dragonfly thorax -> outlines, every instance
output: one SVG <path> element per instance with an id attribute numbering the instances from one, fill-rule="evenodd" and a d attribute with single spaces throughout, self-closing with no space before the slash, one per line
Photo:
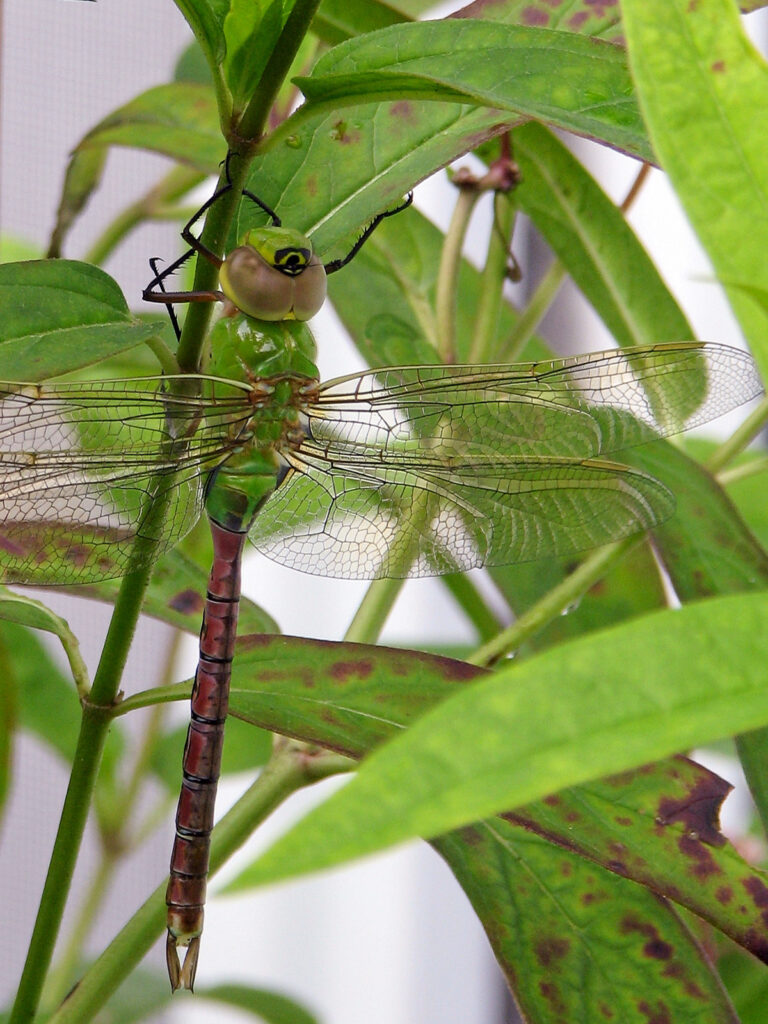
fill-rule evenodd
<path id="1" fill-rule="evenodd" d="M 220 280 L 222 291 L 237 308 L 250 317 L 271 322 L 288 319 L 303 321 L 310 319 L 321 307 L 326 297 L 326 271 L 313 251 L 310 241 L 298 231 L 275 227 L 254 229 L 246 233 L 242 243 L 227 256 L 220 270 Z"/>

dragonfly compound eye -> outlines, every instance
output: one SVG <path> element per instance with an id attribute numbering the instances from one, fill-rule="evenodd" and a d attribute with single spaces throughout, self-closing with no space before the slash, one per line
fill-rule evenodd
<path id="1" fill-rule="evenodd" d="M 245 314 L 254 318 L 269 321 L 279 321 L 285 319 L 308 320 L 321 308 L 326 296 L 326 272 L 317 257 L 307 252 L 280 250 L 282 265 L 267 260 L 253 245 L 247 244 L 236 248 L 227 257 L 220 270 L 220 286 L 229 300 Z M 302 268 L 298 265 L 303 255 L 307 257 Z"/>

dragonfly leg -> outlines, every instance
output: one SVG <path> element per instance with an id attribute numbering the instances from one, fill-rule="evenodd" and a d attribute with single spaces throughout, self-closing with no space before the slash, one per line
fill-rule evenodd
<path id="1" fill-rule="evenodd" d="M 207 302 L 226 301 L 225 295 L 217 290 L 209 290 L 181 292 L 170 292 L 166 290 L 164 281 L 190 258 L 194 250 L 190 249 L 160 272 L 157 267 L 159 258 L 152 257 L 149 261 L 154 276 L 142 293 L 142 297 L 145 301 L 161 303 L 165 305 L 175 333 L 178 340 L 181 333 L 177 317 L 173 308 L 173 304 L 197 302 Z"/>
<path id="2" fill-rule="evenodd" d="M 248 189 L 243 189 L 242 194 L 258 205 L 272 220 L 272 226 L 281 228 L 282 224 L 281 220 L 278 216 L 268 205 Z"/>
<path id="3" fill-rule="evenodd" d="M 190 250 L 171 264 L 162 272 L 158 270 L 159 257 L 153 257 L 149 259 L 149 264 L 154 276 L 142 293 L 142 297 L 146 300 L 149 294 L 153 302 L 156 293 L 155 288 L 159 289 L 163 294 L 167 294 L 164 282 L 165 278 L 171 274 L 182 265 L 193 252 Z M 171 302 L 168 301 L 164 303 L 177 340 L 181 338 L 181 331 L 179 323 Z"/>
<path id="4" fill-rule="evenodd" d="M 326 274 L 333 273 L 347 265 L 355 256 L 373 232 L 384 219 L 397 214 L 409 207 L 413 201 L 413 194 L 411 191 L 397 207 L 378 214 L 362 233 L 352 248 L 346 256 L 329 262 L 325 266 Z"/>

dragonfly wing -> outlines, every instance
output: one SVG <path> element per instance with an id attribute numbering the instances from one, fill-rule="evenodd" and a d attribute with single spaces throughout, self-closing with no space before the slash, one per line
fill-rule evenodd
<path id="1" fill-rule="evenodd" d="M 492 366 L 434 366 L 394 368 L 342 378 L 321 385 L 318 401 L 308 412 L 312 436 L 318 440 L 356 437 L 364 443 L 391 444 L 421 438 L 436 445 L 459 442 L 468 454 L 498 453 L 589 458 L 689 429 L 713 419 L 762 393 L 762 384 L 755 364 L 747 352 L 716 344 L 680 342 L 534 363 Z"/>
<path id="2" fill-rule="evenodd" d="M 346 578 L 427 576 L 578 552 L 654 526 L 673 512 L 675 499 L 662 484 L 650 476 L 604 460 L 534 459 L 498 459 L 491 463 L 467 462 L 452 467 L 408 459 L 356 458 L 346 461 L 340 452 L 327 449 L 322 457 L 306 448 L 292 462 L 294 468 L 262 508 L 251 531 L 251 540 L 262 553 L 284 564 L 309 573 Z"/>
<path id="3" fill-rule="evenodd" d="M 675 505 L 670 494 L 656 479 L 597 457 L 705 422 L 762 392 L 759 376 L 750 355 L 724 346 L 685 342 L 513 366 L 401 367 L 348 376 L 320 386 L 316 399 L 304 409 L 307 437 L 297 449 L 284 454 L 293 471 L 260 512 L 251 535 L 258 548 L 275 559 L 312 573 L 365 578 L 434 574 L 576 552 L 651 527 L 670 515 Z"/>
<path id="4" fill-rule="evenodd" d="M 157 389 L 169 387 L 166 379 L 140 381 L 45 385 L 0 383 L 0 576 L 4 581 L 45 584 L 89 581 L 119 576 L 128 567 L 135 542 L 140 536 L 156 540 L 162 551 L 186 533 L 198 518 L 202 507 L 201 467 L 221 449 L 226 435 L 225 415 L 215 410 L 211 427 L 201 427 L 200 397 L 164 394 Z M 159 523 L 149 512 L 156 502 L 166 502 L 166 515 Z"/>

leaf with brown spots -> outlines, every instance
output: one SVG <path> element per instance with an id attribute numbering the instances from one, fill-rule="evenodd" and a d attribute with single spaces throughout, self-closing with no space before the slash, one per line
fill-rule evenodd
<path id="1" fill-rule="evenodd" d="M 415 184 L 492 137 L 521 122 L 518 115 L 451 103 L 422 103 L 400 100 L 360 104 L 341 113 L 334 107 L 321 109 L 305 104 L 264 141 L 263 147 L 250 166 L 249 187 L 276 211 L 284 222 L 311 236 L 314 248 L 325 260 L 348 252 L 357 235 L 376 213 L 395 205 Z M 265 220 L 253 203 L 243 203 L 239 209 L 238 236 Z"/>
<path id="2" fill-rule="evenodd" d="M 190 559 L 178 548 L 165 554 L 158 562 L 145 598 L 143 609 L 144 613 L 192 634 L 199 635 L 202 610 L 209 574 Z M 260 632 L 273 633 L 277 631 L 277 625 L 268 613 L 247 598 L 241 597 L 239 616 L 239 627 L 245 632 Z M 76 596 L 114 603 L 120 586 L 119 579 L 62 588 Z"/>
<path id="3" fill-rule="evenodd" d="M 642 769 L 560 792 L 555 799 L 531 804 L 504 817 L 624 877 L 640 883 L 695 913 L 768 964 L 768 875 L 748 865 L 719 830 L 719 807 L 732 786 L 700 765 L 684 758 L 674 758 Z"/>
<path id="4" fill-rule="evenodd" d="M 550 0 L 475 0 L 456 13 L 453 17 L 484 19 L 525 26 L 568 31 L 617 43 L 623 42 L 618 0 L 558 0 L 554 3 Z"/>
<path id="5" fill-rule="evenodd" d="M 359 758 L 414 720 L 421 713 L 452 694 L 460 687 L 489 673 L 485 670 L 455 660 L 413 651 L 276 636 L 242 636 L 238 639 L 231 680 L 230 713 L 238 718 L 270 730 L 325 746 Z"/>
<path id="6" fill-rule="evenodd" d="M 265 140 L 251 167 L 248 186 L 275 210 L 283 221 L 311 236 L 315 250 L 325 258 L 348 252 L 350 242 L 373 215 L 397 203 L 412 186 L 488 139 L 532 117 L 600 139 L 609 145 L 651 158 L 622 52 L 614 46 L 567 32 L 551 33 L 492 22 L 453 20 L 395 26 L 336 46 L 301 83 L 310 99 Z M 427 64 L 413 82 L 403 80 L 409 64 L 398 64 L 398 53 L 407 43 L 418 59 L 431 51 Z M 366 82 L 354 88 L 336 64 L 347 52 L 362 71 Z M 264 221 L 253 203 L 241 204 L 238 235 Z M 498 67 L 522 69 L 507 85 L 499 84 Z"/>
<path id="7" fill-rule="evenodd" d="M 526 1020 L 550 1024 L 571 1024 L 575 1021 L 611 1024 L 654 1024 L 699 1021 L 709 1024 L 737 1024 L 737 1018 L 711 966 L 674 910 L 651 893 L 506 822 L 493 818 L 433 841 L 464 889 L 485 928 L 495 954 Z"/>
<path id="8" fill-rule="evenodd" d="M 296 79 L 312 110 L 329 110 L 373 100 L 382 101 L 397 97 L 415 101 L 449 101 L 508 111 L 592 138 L 646 160 L 653 158 L 633 95 L 633 87 L 622 49 L 578 34 L 472 20 L 454 19 L 393 26 L 332 48 L 318 63 L 310 77 Z"/>
<path id="9" fill-rule="evenodd" d="M 716 816 L 731 786 L 694 762 L 678 758 L 632 772 L 573 788 L 505 816 L 509 820 L 618 874 L 641 883 L 691 910 L 768 963 L 768 893 L 761 873 L 748 866 L 720 833 Z M 363 756 L 466 683 L 487 674 L 464 663 L 412 652 L 265 635 L 240 639 L 233 670 L 231 709 L 234 715 L 259 726 L 327 746 L 354 757 Z"/>
<path id="10" fill-rule="evenodd" d="M 718 598 L 650 615 L 557 647 L 460 688 L 367 758 L 354 779 L 295 825 L 237 879 L 237 887 L 260 885 L 342 863 L 419 835 L 432 837 L 475 820 L 543 798 L 546 794 L 671 755 L 674 751 L 768 723 L 764 667 L 768 654 L 768 636 L 763 628 L 768 610 L 768 594 L 758 593 Z"/>

